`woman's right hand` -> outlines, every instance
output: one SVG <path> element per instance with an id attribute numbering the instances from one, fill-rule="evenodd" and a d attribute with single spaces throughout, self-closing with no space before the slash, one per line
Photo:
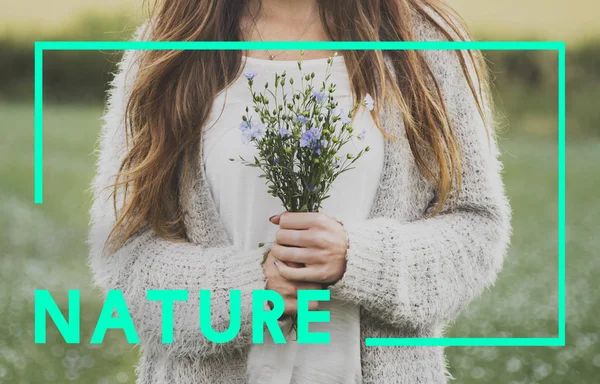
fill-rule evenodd
<path id="1" fill-rule="evenodd" d="M 277 260 L 269 253 L 267 258 L 263 266 L 263 271 L 267 280 L 265 288 L 268 290 L 272 290 L 278 292 L 284 300 L 284 314 L 291 315 L 297 315 L 297 294 L 298 290 L 319 290 L 323 289 L 322 285 L 318 283 L 300 282 L 290 281 L 280 276 L 278 269 L 274 263 L 285 263 L 282 261 Z M 318 309 L 318 302 L 314 301 L 309 301 L 309 310 L 313 311 Z M 285 264 L 291 267 L 299 267 L 301 266 L 294 263 L 287 263 Z M 268 304 L 272 307 L 272 303 Z"/>

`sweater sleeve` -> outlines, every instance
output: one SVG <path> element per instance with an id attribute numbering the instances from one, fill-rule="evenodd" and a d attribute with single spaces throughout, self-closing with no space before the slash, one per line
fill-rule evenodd
<path id="1" fill-rule="evenodd" d="M 90 247 L 89 263 L 95 284 L 105 293 L 109 290 L 120 290 L 125 299 L 142 347 L 162 353 L 177 355 L 194 354 L 207 355 L 243 347 L 251 343 L 251 291 L 265 289 L 261 261 L 265 250 L 260 248 L 249 251 L 241 251 L 232 246 L 228 240 L 220 241 L 219 246 L 207 247 L 187 242 L 176 243 L 163 240 L 150 230 L 141 231 L 113 254 L 105 253 L 104 244 L 115 222 L 110 186 L 126 151 L 125 131 L 123 121 L 125 104 L 138 68 L 136 52 L 126 51 L 110 89 L 100 140 L 96 175 L 92 186 L 94 201 L 90 212 L 91 220 L 88 240 Z M 208 341 L 201 333 L 199 327 L 199 290 L 211 290 L 211 323 L 215 331 L 228 330 L 230 322 L 230 290 L 241 290 L 241 331 L 234 340 L 225 344 L 219 344 Z M 162 307 L 160 302 L 147 300 L 147 290 L 188 290 L 188 302 L 176 301 L 173 307 L 173 344 L 162 344 Z M 136 39 L 140 39 L 143 26 L 136 34 Z"/>
<path id="2" fill-rule="evenodd" d="M 501 171 L 495 139 L 488 133 L 455 51 L 426 51 L 425 57 L 439 84 L 449 115 L 451 125 L 462 151 L 462 184 L 458 200 L 451 196 L 437 215 L 406 222 L 380 217 L 362 221 L 344 222 L 350 243 L 346 273 L 342 279 L 330 287 L 332 296 L 359 305 L 370 314 L 389 324 L 420 330 L 444 324 L 455 319 L 468 303 L 493 284 L 502 266 L 505 253 L 509 242 L 511 213 L 501 178 Z"/>

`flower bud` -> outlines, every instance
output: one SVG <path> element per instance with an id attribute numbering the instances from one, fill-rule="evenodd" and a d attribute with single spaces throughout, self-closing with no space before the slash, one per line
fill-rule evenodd
<path id="1" fill-rule="evenodd" d="M 365 152 L 367 152 L 371 149 L 370 148 L 368 145 L 365 149 Z"/>
<path id="2" fill-rule="evenodd" d="M 315 164 L 319 164 L 320 162 L 319 158 L 315 157 L 313 160 L 313 161 Z"/>
<path id="3" fill-rule="evenodd" d="M 346 159 L 350 159 L 354 158 L 354 155 L 350 153 L 348 153 L 346 157 L 348 158 Z"/>
<path id="4" fill-rule="evenodd" d="M 286 153 L 290 153 L 292 152 L 292 148 L 290 147 L 286 147 L 285 150 Z"/>

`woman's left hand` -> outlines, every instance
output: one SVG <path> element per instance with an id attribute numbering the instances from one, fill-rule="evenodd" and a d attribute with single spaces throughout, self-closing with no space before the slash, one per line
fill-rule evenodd
<path id="1" fill-rule="evenodd" d="M 290 263 L 304 264 L 305 268 L 294 268 L 281 263 L 276 263 L 281 276 L 288 280 L 295 281 L 332 284 L 340 280 L 344 274 L 346 267 L 346 256 L 348 245 L 345 231 L 341 223 L 335 219 L 323 213 L 307 213 L 285 212 L 270 219 L 272 223 L 280 226 L 270 252 L 276 259 Z"/>

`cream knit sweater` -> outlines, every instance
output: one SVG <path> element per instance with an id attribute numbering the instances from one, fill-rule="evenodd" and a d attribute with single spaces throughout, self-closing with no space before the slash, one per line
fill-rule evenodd
<path id="1" fill-rule="evenodd" d="M 444 383 L 449 379 L 442 347 L 365 347 L 364 338 L 442 337 L 442 328 L 452 320 L 476 297 L 493 284 L 502 265 L 510 233 L 510 210 L 501 179 L 496 143 L 488 138 L 473 97 L 454 53 L 450 51 L 424 51 L 425 56 L 440 84 L 454 131 L 464 154 L 462 191 L 458 200 L 450 199 L 441 213 L 432 218 L 425 217 L 435 200 L 434 189 L 418 171 L 411 153 L 399 112 L 389 108 L 381 115 L 382 128 L 400 137 L 399 141 L 386 141 L 382 176 L 369 219 L 345 223 L 351 245 L 347 269 L 342 280 L 330 287 L 332 297 L 359 305 L 361 309 L 361 358 L 364 383 Z M 135 52 L 126 53 L 114 80 L 101 134 L 97 174 L 93 182 L 94 198 L 91 214 L 89 263 L 96 283 L 102 290 L 122 290 L 139 336 L 142 354 L 138 369 L 138 384 L 244 383 L 247 357 L 251 341 L 251 291 L 265 288 L 261 264 L 263 249 L 242 252 L 232 246 L 219 218 L 201 166 L 193 183 L 183 186 L 180 198 L 184 210 L 189 243 L 166 242 L 149 231 L 139 234 L 113 255 L 104 254 L 103 245 L 115 221 L 109 187 L 125 153 L 124 107 L 136 70 Z M 229 324 L 229 290 L 238 289 L 242 291 L 242 324 L 239 336 L 228 344 L 211 344 L 199 331 L 197 292 L 202 289 L 212 290 L 213 328 L 218 331 L 227 329 Z M 145 292 L 150 289 L 181 289 L 189 291 L 190 301 L 174 304 L 174 344 L 161 344 L 161 308 L 159 303 L 147 301 Z M 442 35 L 418 17 L 415 22 L 418 40 L 443 40 Z"/>

